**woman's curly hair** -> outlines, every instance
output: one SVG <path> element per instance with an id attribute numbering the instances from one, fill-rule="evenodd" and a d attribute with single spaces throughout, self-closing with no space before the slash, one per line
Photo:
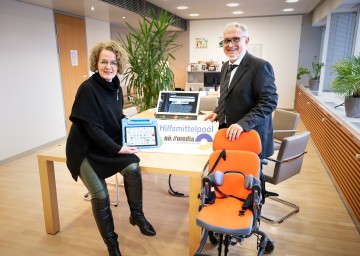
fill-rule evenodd
<path id="1" fill-rule="evenodd" d="M 99 43 L 91 49 L 90 58 L 90 70 L 93 72 L 97 71 L 97 67 L 99 59 L 100 54 L 103 49 L 105 49 L 114 53 L 115 54 L 118 67 L 117 73 L 121 74 L 123 73 L 127 63 L 127 54 L 125 50 L 121 47 L 114 41 L 113 40 L 108 42 Z"/>

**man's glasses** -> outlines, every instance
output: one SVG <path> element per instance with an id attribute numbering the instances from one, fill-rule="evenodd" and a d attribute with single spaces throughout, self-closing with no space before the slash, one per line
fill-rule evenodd
<path id="1" fill-rule="evenodd" d="M 110 65 L 112 68 L 116 68 L 118 67 L 118 63 L 115 61 L 111 61 L 110 63 L 108 61 L 104 60 L 103 59 L 100 63 L 101 66 L 105 67 L 109 65 L 110 64 Z"/>
<path id="2" fill-rule="evenodd" d="M 241 39 L 242 38 L 247 36 L 242 36 L 240 37 L 226 38 L 221 41 L 220 43 L 223 43 L 221 44 L 226 45 L 230 44 L 231 41 L 233 43 L 231 44 L 239 43 Z"/>

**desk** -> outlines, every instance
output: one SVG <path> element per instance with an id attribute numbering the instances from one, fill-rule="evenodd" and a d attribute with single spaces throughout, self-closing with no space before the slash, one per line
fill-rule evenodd
<path id="1" fill-rule="evenodd" d="M 193 256 L 200 243 L 200 230 L 196 223 L 196 218 L 200 202 L 197 196 L 201 188 L 201 177 L 203 168 L 209 156 L 205 155 L 195 155 L 169 154 L 149 152 L 140 152 L 136 154 L 140 157 L 140 167 L 142 172 L 146 172 L 181 175 L 189 177 L 189 208 L 188 212 L 189 216 L 189 254 Z M 38 161 L 42 196 L 46 233 L 55 235 L 60 230 L 60 224 L 54 167 L 54 162 L 66 162 L 65 144 L 45 151 L 37 155 Z M 149 116 L 146 114 L 142 114 L 139 117 Z"/>

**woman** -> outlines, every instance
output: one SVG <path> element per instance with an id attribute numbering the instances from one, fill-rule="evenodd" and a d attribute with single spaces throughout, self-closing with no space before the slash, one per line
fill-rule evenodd
<path id="1" fill-rule="evenodd" d="M 136 147 L 122 146 L 122 137 L 121 120 L 124 116 L 123 111 L 123 97 L 119 79 L 116 75 L 123 73 L 123 68 L 126 64 L 126 52 L 113 41 L 100 43 L 91 50 L 90 61 L 90 69 L 95 73 L 79 87 L 71 112 L 70 119 L 73 123 L 68 137 L 66 147 L 67 165 L 74 179 L 80 178 L 92 196 L 91 202 L 94 217 L 101 235 L 107 246 L 110 256 L 117 256 L 121 255 L 117 239 L 117 235 L 114 231 L 114 226 L 109 197 L 105 179 L 119 172 L 124 178 L 124 185 L 131 214 L 129 220 L 131 224 L 139 227 L 142 234 L 153 237 L 156 233 L 152 226 L 146 219 L 142 210 L 142 180 L 139 165 L 139 158 L 134 154 L 138 152 Z"/>

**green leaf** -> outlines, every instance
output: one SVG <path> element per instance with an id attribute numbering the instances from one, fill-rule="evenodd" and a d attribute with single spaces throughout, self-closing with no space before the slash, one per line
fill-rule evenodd
<path id="1" fill-rule="evenodd" d="M 358 56 L 351 56 L 341 60 L 332 66 L 332 73 L 335 77 L 331 84 L 331 89 L 336 93 L 342 96 L 347 97 L 360 97 L 360 55 Z"/>
<path id="2" fill-rule="evenodd" d="M 157 102 L 157 98 L 161 90 L 172 90 L 174 87 L 174 75 L 169 66 L 168 59 L 175 59 L 175 57 L 171 54 L 182 46 L 174 43 L 177 35 L 175 32 L 169 32 L 169 27 L 177 20 L 162 9 L 157 16 L 155 11 L 151 9 L 152 19 L 143 16 L 139 23 L 140 30 L 134 29 L 131 25 L 127 24 L 131 32 L 126 35 L 125 39 L 120 37 L 123 49 L 127 52 L 130 66 L 124 73 L 124 81 L 128 84 L 130 88 L 134 93 L 135 104 L 139 107 L 140 111 L 155 107 Z"/>

